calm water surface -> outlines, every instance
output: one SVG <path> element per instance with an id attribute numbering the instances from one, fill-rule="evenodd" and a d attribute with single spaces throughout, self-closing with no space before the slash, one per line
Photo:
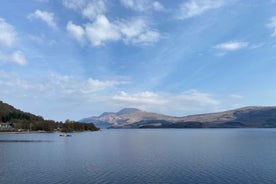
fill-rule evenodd
<path id="1" fill-rule="evenodd" d="M 128 184 L 133 183 L 179 183 L 220 184 L 269 184 L 276 183 L 276 129 L 140 129 L 136 130 L 105 130 L 97 132 L 74 133 L 72 137 L 59 137 L 58 133 L 22 134 L 0 134 L 0 184 L 44 184 L 48 183 L 67 184 L 112 183 Z"/>

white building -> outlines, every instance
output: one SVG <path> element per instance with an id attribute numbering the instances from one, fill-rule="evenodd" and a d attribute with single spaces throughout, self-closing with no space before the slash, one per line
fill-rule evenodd
<path id="1" fill-rule="evenodd" d="M 15 130 L 15 124 L 10 122 L 5 122 L 7 123 L 0 122 L 0 131 L 7 131 L 5 130 L 10 131 Z"/>

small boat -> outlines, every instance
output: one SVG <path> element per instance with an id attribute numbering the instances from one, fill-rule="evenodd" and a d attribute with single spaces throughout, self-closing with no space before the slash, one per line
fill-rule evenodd
<path id="1" fill-rule="evenodd" d="M 65 137 L 72 137 L 72 135 L 64 133 L 63 133 L 58 136 Z"/>

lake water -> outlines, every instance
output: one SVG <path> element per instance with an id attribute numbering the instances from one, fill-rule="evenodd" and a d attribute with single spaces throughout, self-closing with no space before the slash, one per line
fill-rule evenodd
<path id="1" fill-rule="evenodd" d="M 74 133 L 72 137 L 59 137 L 59 133 L 15 134 L 0 134 L 0 184 L 7 184 L 69 184 L 112 183 L 128 184 L 143 183 L 185 183 L 208 184 L 269 184 L 276 183 L 276 129 L 140 129 L 118 130 L 114 129 L 96 132 Z"/>

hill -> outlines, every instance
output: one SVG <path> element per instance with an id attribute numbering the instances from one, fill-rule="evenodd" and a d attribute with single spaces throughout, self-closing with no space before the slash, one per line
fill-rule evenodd
<path id="1" fill-rule="evenodd" d="M 45 121 L 41 116 L 37 116 L 33 114 L 21 111 L 22 110 L 17 109 L 12 106 L 1 101 L 0 102 L 0 121 L 4 123 L 8 122 L 16 124 L 16 128 L 19 129 L 30 129 L 31 126 L 33 126 L 33 129 L 36 129 L 38 124 L 45 127 L 40 127 L 40 129 L 50 129 L 50 127 L 46 127 L 49 124 L 54 123 L 54 121 Z"/>
<path id="2" fill-rule="evenodd" d="M 269 107 L 251 106 L 232 110 L 214 113 L 203 114 L 193 115 L 181 117 L 174 117 L 156 113 L 150 112 L 142 111 L 138 109 L 131 108 L 127 108 L 123 109 L 116 113 L 112 112 L 104 113 L 96 117 L 96 116 L 79 120 L 82 122 L 94 122 L 98 127 L 105 128 L 222 128 L 263 127 L 276 127 L 276 107 Z"/>
<path id="3" fill-rule="evenodd" d="M 46 131 L 52 131 L 56 130 L 67 131 L 82 131 L 87 130 L 94 131 L 99 129 L 92 123 L 86 124 L 78 122 L 68 120 L 64 123 L 51 120 L 45 120 L 42 116 L 38 116 L 30 113 L 21 111 L 22 110 L 17 109 L 10 105 L 1 101 L 0 102 L 0 121 L 3 125 L 8 124 L 12 126 L 12 128 L 8 129 L 8 130 L 18 131 L 16 130 L 26 130 L 39 131 L 37 130 Z M 7 130 L 7 129 L 1 129 L 0 125 L 0 130 Z"/>

